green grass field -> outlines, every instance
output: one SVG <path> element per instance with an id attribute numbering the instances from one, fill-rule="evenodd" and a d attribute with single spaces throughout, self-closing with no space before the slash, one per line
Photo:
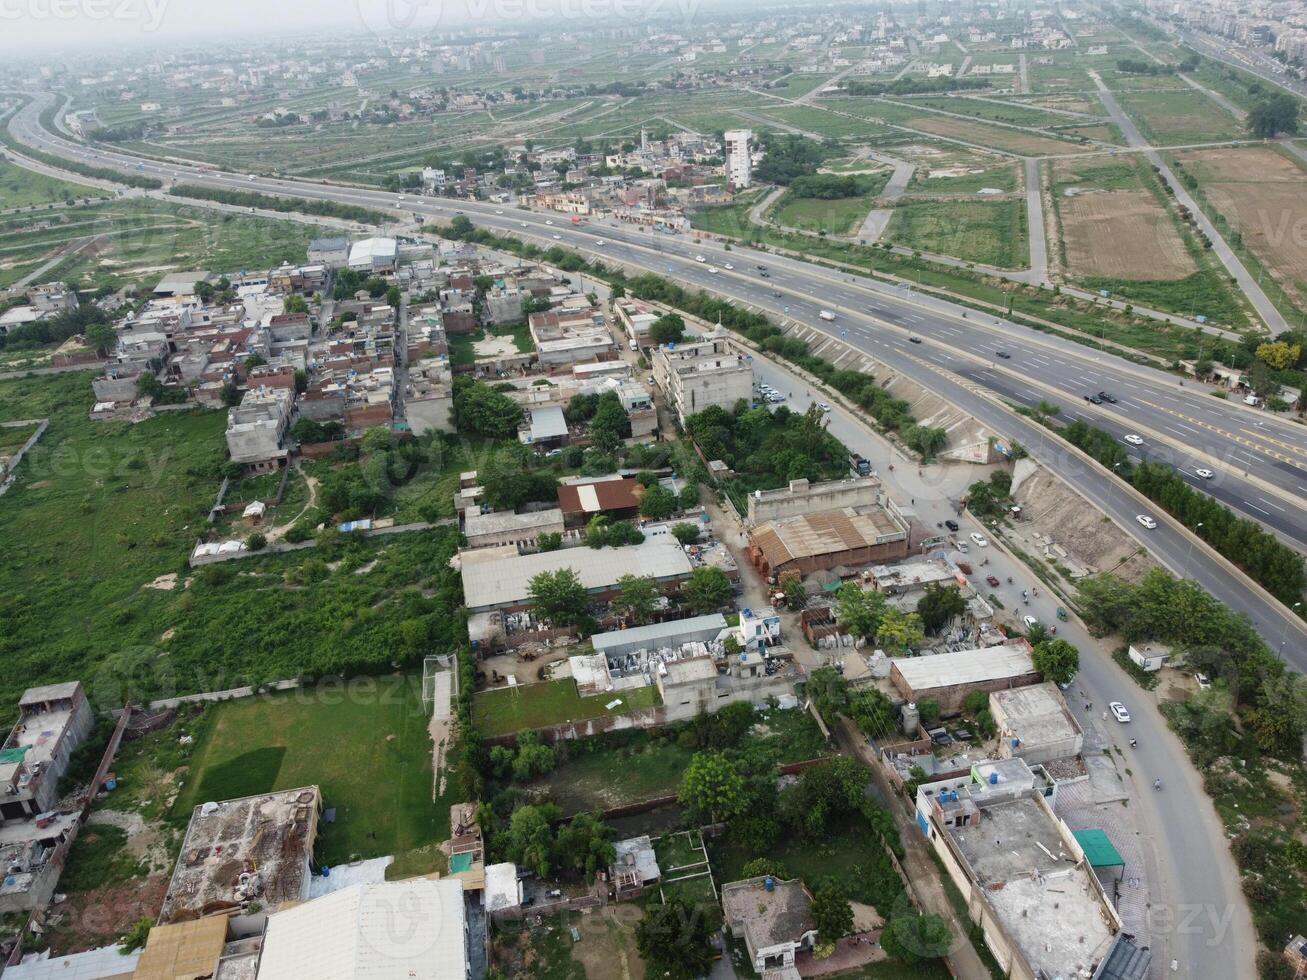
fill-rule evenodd
<path id="1" fill-rule="evenodd" d="M 1010 200 L 993 202 L 965 201 L 951 202 L 905 201 L 896 207 L 884 237 L 894 244 L 1004 268 L 1022 268 L 1028 263 L 1024 202 Z"/>
<path id="2" fill-rule="evenodd" d="M 835 235 L 849 235 L 855 233 L 873 204 L 870 196 L 831 199 L 799 198 L 786 194 L 769 215 L 783 226 L 816 232 L 824 232 Z"/>
<path id="3" fill-rule="evenodd" d="M 1216 141 L 1246 137 L 1246 129 L 1229 113 L 1204 94 L 1187 88 L 1182 91 L 1156 91 L 1138 92 L 1120 96 L 1121 107 L 1134 119 L 1141 129 L 1153 142 L 1166 145 Z"/>
<path id="4" fill-rule="evenodd" d="M 403 855 L 448 837 L 448 799 L 433 802 L 432 745 L 420 696 L 420 675 L 394 675 L 356 680 L 343 687 L 313 689 L 223 703 L 208 709 L 212 716 L 192 755 L 190 779 L 172 810 L 179 818 L 204 801 L 228 799 L 315 784 L 322 789 L 324 807 L 336 809 L 336 823 L 320 825 L 316 854 L 320 863 L 337 864 L 357 856 Z"/>
<path id="5" fill-rule="evenodd" d="M 7 161 L 0 161 L 0 210 L 30 207 L 55 203 L 107 198 L 109 194 L 102 190 L 57 179 L 15 165 Z"/>
<path id="6" fill-rule="evenodd" d="M 607 716 L 613 716 L 658 705 L 660 701 L 656 688 L 648 686 L 618 693 L 579 697 L 573 679 L 564 679 L 482 691 L 473 698 L 473 715 L 478 729 L 486 736 L 511 734 L 526 729 L 535 729 L 572 721 L 577 722 Z M 622 703 L 609 710 L 605 705 L 618 698 Z"/>

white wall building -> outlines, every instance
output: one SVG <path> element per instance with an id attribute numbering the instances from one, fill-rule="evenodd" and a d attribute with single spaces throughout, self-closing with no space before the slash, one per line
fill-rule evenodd
<path id="1" fill-rule="evenodd" d="M 729 181 L 737 190 L 751 186 L 752 174 L 750 144 L 752 137 L 751 129 L 725 131 L 724 136 L 726 151 L 727 174 Z"/>

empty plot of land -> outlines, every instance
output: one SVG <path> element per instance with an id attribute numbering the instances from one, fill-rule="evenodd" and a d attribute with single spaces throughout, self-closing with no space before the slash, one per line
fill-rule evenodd
<path id="1" fill-rule="evenodd" d="M 1239 234 L 1245 247 L 1251 251 L 1273 279 L 1298 303 L 1307 302 L 1307 172 L 1276 150 L 1268 147 L 1197 151 L 1181 154 L 1178 158 L 1188 172 L 1195 176 L 1208 200 Z"/>
<path id="2" fill-rule="evenodd" d="M 906 120 L 905 125 L 914 129 L 975 144 L 994 147 L 1014 153 L 1031 156 L 1083 152 L 1086 148 L 1076 144 L 1057 140 L 1018 130 L 976 123 L 940 116 L 917 116 Z"/>
<path id="3" fill-rule="evenodd" d="M 1161 144 L 1175 144 L 1236 139 L 1246 135 L 1244 128 L 1227 112 L 1219 108 L 1203 93 L 1186 88 L 1182 91 L 1146 91 L 1120 95 L 1119 100 L 1125 110 L 1153 142 Z"/>
<path id="4" fill-rule="evenodd" d="M 1197 265 L 1185 246 L 1170 217 L 1148 191 L 1115 190 L 1085 192 L 1062 198 L 1059 203 L 1068 269 L 1071 275 L 1153 280 L 1181 279 L 1197 270 Z"/>

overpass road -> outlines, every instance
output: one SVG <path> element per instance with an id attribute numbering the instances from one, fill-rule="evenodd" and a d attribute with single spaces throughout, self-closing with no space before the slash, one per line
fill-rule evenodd
<path id="1" fill-rule="evenodd" d="M 782 324 L 847 344 L 888 369 L 926 386 L 994 432 L 1023 443 L 1034 457 L 1062 474 L 1175 573 L 1192 577 L 1225 603 L 1249 616 L 1267 641 L 1300 670 L 1307 671 L 1307 624 L 1223 565 L 1202 546 L 1098 466 L 1085 464 L 1036 423 L 1009 410 L 1008 404 L 1059 403 L 1067 412 L 1119 435 L 1139 435 L 1144 443 L 1129 448 L 1135 457 L 1174 464 L 1188 482 L 1260 522 L 1299 549 L 1307 550 L 1307 427 L 1211 395 L 1209 390 L 1080 344 L 920 294 L 913 289 L 837 272 L 812 263 L 747 248 L 592 220 L 573 224 L 567 218 L 482 202 L 426 198 L 358 187 L 217 172 L 209 168 L 142 158 L 93 145 L 80 144 L 43 129 L 38 119 L 50 96 L 35 99 L 12 117 L 9 128 L 19 141 L 63 157 L 176 182 L 359 205 L 395 213 L 397 223 L 416 218 L 446 220 L 463 213 L 480 227 L 547 245 L 558 244 L 603 260 L 662 274 L 684 286 L 703 289 L 769 315 Z M 1115 394 L 1117 404 L 1091 405 L 1082 396 L 1102 390 Z M 1139 512 L 1159 517 L 1159 527 L 1147 531 L 1134 521 Z M 822 308 L 837 314 L 831 324 L 817 317 Z M 1197 476 L 1199 467 L 1214 471 L 1212 480 Z"/>

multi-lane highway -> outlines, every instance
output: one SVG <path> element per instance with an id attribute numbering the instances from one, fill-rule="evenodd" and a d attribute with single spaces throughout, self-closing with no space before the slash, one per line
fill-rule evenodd
<path id="1" fill-rule="evenodd" d="M 574 224 L 563 217 L 480 202 L 412 197 L 365 188 L 218 172 L 185 164 L 144 159 L 93 145 L 82 145 L 42 129 L 38 116 L 46 102 L 38 98 L 13 117 L 9 129 L 22 142 L 63 157 L 173 181 L 389 209 L 401 220 L 417 215 L 445 221 L 463 212 L 479 226 L 539 243 L 571 247 L 605 261 L 656 272 L 686 286 L 704 288 L 812 333 L 823 333 L 870 356 L 885 370 L 900 373 L 935 391 L 994 432 L 1023 443 L 1035 458 L 1059 471 L 1175 572 L 1191 576 L 1228 605 L 1248 615 L 1267 639 L 1300 669 L 1307 670 L 1307 627 L 1210 555 L 1202 546 L 1102 470 L 1060 447 L 1039 425 L 1010 411 L 1006 404 L 1059 403 L 1070 417 L 1081 417 L 1120 436 L 1139 435 L 1143 443 L 1131 450 L 1136 456 L 1175 464 L 1189 482 L 1263 524 L 1296 546 L 1307 551 L 1307 428 L 1232 401 L 1214 398 L 1209 390 L 1069 340 L 1050 336 L 904 288 L 845 274 L 795 258 L 592 220 Z M 1115 395 L 1116 404 L 1091 405 L 1082 396 L 1104 390 Z M 1134 522 L 1140 512 L 1158 517 L 1159 527 L 1147 531 Z M 822 308 L 836 313 L 830 324 L 817 317 Z M 1199 477 L 1197 469 L 1213 470 L 1213 479 Z"/>

